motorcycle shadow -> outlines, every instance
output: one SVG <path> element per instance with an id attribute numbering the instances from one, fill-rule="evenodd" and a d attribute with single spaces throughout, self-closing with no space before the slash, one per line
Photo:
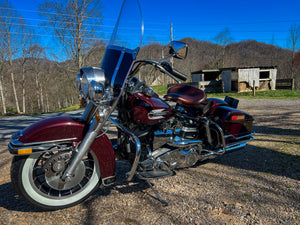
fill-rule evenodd
<path id="1" fill-rule="evenodd" d="M 276 151 L 267 147 L 260 147 L 249 144 L 243 149 L 238 149 L 227 153 L 220 157 L 213 159 L 209 160 L 209 162 L 223 165 L 239 169 L 251 171 L 266 174 L 285 177 L 296 180 L 300 180 L 300 171 L 299 167 L 300 163 L 300 158 L 299 156 L 282 152 Z"/>
<path id="2" fill-rule="evenodd" d="M 125 194 L 127 193 L 140 192 L 150 187 L 143 181 L 135 177 L 129 184 L 126 178 L 126 174 L 130 169 L 130 165 L 128 161 L 122 160 L 118 160 L 116 163 L 116 184 L 102 188 L 100 188 L 96 191 L 84 201 L 83 205 L 88 205 L 97 199 L 103 196 L 107 196 L 113 193 L 120 193 Z M 13 190 L 13 186 L 11 182 L 0 185 L 0 208 L 4 208 L 8 210 L 23 212 L 46 212 L 43 210 L 37 209 L 28 204 L 19 197 Z"/>
<path id="3" fill-rule="evenodd" d="M 13 191 L 13 186 L 11 182 L 7 183 L 0 185 L 0 194 L 1 192 L 0 201 L 0 207 L 9 210 L 23 212 L 42 212 L 43 210 L 36 209 L 25 202 Z"/>

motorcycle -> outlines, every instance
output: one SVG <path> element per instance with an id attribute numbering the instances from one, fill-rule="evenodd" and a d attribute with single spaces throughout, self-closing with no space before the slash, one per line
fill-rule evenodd
<path id="1" fill-rule="evenodd" d="M 200 161 L 219 156 L 231 150 L 244 147 L 248 141 L 253 139 L 252 125 L 254 118 L 250 115 L 237 109 L 238 100 L 226 97 L 224 101 L 216 98 L 208 98 L 203 90 L 180 83 L 188 79 L 186 75 L 174 69 L 167 61 L 172 57 L 179 59 L 185 59 L 188 49 L 187 44 L 177 41 L 172 41 L 169 46 L 169 56 L 158 61 L 149 59 L 136 60 L 140 48 L 143 34 L 143 23 L 140 6 L 138 0 L 124 0 L 117 22 L 99 68 L 91 67 L 81 68 L 80 72 L 77 77 L 77 85 L 80 92 L 89 102 L 81 118 L 76 118 L 63 116 L 50 118 L 42 120 L 13 135 L 9 144 L 9 152 L 14 155 L 11 167 L 11 180 L 15 190 L 24 200 L 35 207 L 45 210 L 55 210 L 72 206 L 84 201 L 101 185 L 101 187 L 112 185 L 116 181 L 115 166 L 116 160 L 123 159 L 130 161 L 131 167 L 126 176 L 129 183 L 135 176 L 147 182 L 162 203 L 167 204 L 154 189 L 149 180 L 170 176 L 175 174 L 176 169 L 190 167 Z M 150 87 L 134 76 L 146 65 L 150 65 L 172 78 L 178 83 L 168 89 L 167 94 L 161 99 Z M 130 35 L 131 42 L 125 41 L 128 36 L 128 28 L 124 30 L 124 19 L 132 20 L 134 16 L 135 28 L 139 29 Z M 106 134 L 111 123 L 117 127 L 117 139 L 114 146 Z M 118 117 L 112 116 L 116 111 Z M 136 13 L 128 13 L 128 9 Z"/>

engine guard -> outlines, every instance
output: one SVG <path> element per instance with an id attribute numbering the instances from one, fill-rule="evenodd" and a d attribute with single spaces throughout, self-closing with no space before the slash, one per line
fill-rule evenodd
<path id="1" fill-rule="evenodd" d="M 62 150 L 71 150 L 82 140 L 87 130 L 87 126 L 78 119 L 70 117 L 52 117 L 54 118 L 45 119 L 33 124 L 22 131 L 19 131 L 13 135 L 12 134 L 11 140 L 8 145 L 10 153 L 14 155 L 25 155 L 46 152 L 51 151 L 52 147 L 56 152 L 58 147 Z M 97 137 L 89 149 L 96 154 L 99 162 L 101 173 L 101 177 L 104 178 L 110 177 L 114 175 L 115 167 L 115 157 L 113 147 L 107 136 L 100 131 L 98 139 Z M 68 144 L 72 144 L 72 147 L 62 147 L 61 144 Z"/>

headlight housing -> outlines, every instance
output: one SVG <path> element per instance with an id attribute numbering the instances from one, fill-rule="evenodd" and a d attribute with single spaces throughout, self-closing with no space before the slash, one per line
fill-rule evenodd
<path id="1" fill-rule="evenodd" d="M 86 68 L 81 68 L 80 72 L 81 73 L 77 75 L 76 83 L 77 87 L 84 98 L 88 98 L 93 101 L 95 101 L 99 100 L 103 97 L 105 90 L 105 76 L 104 72 L 101 68 L 91 67 L 84 67 Z"/>
<path id="2" fill-rule="evenodd" d="M 103 83 L 99 82 L 97 82 L 93 80 L 89 85 L 89 96 L 90 100 L 95 101 L 96 101 L 102 98 L 105 92 L 105 89 Z"/>

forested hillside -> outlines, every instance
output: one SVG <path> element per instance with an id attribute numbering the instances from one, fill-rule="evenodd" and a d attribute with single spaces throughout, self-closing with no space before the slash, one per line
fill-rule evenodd
<path id="1" fill-rule="evenodd" d="M 58 108 L 65 107 L 78 102 L 79 98 L 79 93 L 76 88 L 75 83 L 75 77 L 78 72 L 74 62 L 70 60 L 62 62 L 51 61 L 47 59 L 41 48 L 37 46 L 31 50 L 31 54 L 24 58 L 14 59 L 12 65 L 15 78 L 16 91 L 20 108 L 27 112 L 47 112 L 52 111 Z M 181 40 L 188 44 L 189 48 L 188 57 L 183 60 L 174 59 L 174 64 L 175 68 L 190 76 L 191 72 L 204 69 L 222 68 L 229 67 L 266 66 L 278 66 L 278 72 L 277 78 L 290 78 L 292 65 L 292 51 L 252 40 L 234 43 L 223 46 L 210 42 L 197 40 L 189 38 Z M 1 64 L 0 70 L 3 75 L 3 80 L 7 111 L 16 111 L 14 94 L 11 86 L 10 67 L 9 61 Z M 149 58 L 158 60 L 163 56 L 168 56 L 168 46 L 164 46 L 157 44 L 151 44 L 141 48 L 138 58 Z M 98 67 L 105 50 L 104 43 L 98 43 L 84 56 L 83 66 L 93 66 Z M 149 84 L 166 84 L 172 80 L 162 75 L 159 71 L 153 71 L 150 65 L 139 74 L 140 78 L 144 80 Z M 299 53 L 294 64 L 294 69 L 296 71 L 296 88 L 299 88 L 299 55 Z"/>

